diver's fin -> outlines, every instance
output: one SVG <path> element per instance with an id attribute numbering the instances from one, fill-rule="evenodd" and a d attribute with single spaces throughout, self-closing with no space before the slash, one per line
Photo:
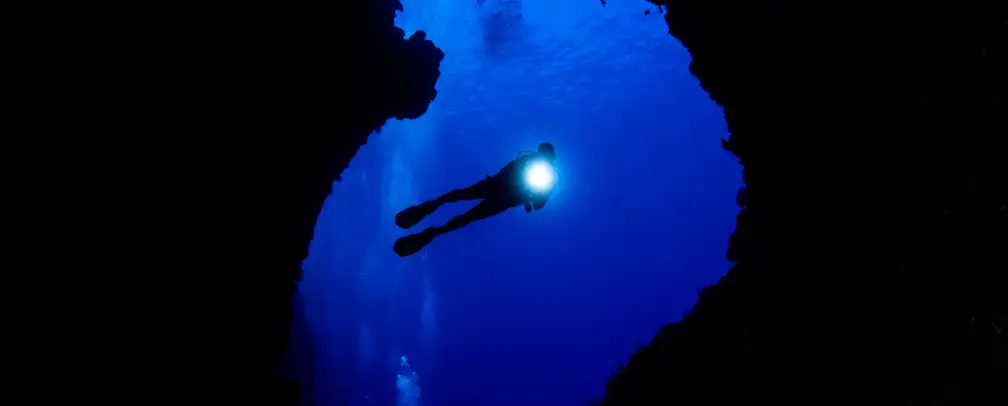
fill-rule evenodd
<path id="1" fill-rule="evenodd" d="M 418 205 L 407 208 L 396 215 L 395 221 L 397 226 L 401 228 L 406 229 L 413 227 L 421 221 L 427 216 L 431 214 L 438 208 L 439 204 L 433 201 L 429 201 Z"/>
<path id="2" fill-rule="evenodd" d="M 402 237 L 396 240 L 393 247 L 394 251 L 401 257 L 406 257 L 414 254 L 418 252 L 429 243 L 433 240 L 436 235 L 433 228 L 428 228 L 422 232 Z"/>

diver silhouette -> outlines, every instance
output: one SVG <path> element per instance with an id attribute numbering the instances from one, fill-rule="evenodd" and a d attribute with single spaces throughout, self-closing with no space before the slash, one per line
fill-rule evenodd
<path id="1" fill-rule="evenodd" d="M 439 227 L 429 227 L 423 231 L 400 238 L 394 244 L 394 250 L 401 257 L 412 255 L 420 250 L 438 236 L 461 228 L 473 222 L 496 215 L 523 204 L 526 212 L 542 209 L 549 198 L 556 180 L 556 174 L 553 164 L 555 157 L 555 151 L 552 144 L 545 142 L 539 145 L 536 151 L 522 151 L 495 175 L 486 178 L 464 189 L 455 189 L 435 199 L 407 208 L 396 215 L 396 225 L 407 230 L 438 209 L 442 204 L 468 200 L 483 199 L 476 206 Z"/>

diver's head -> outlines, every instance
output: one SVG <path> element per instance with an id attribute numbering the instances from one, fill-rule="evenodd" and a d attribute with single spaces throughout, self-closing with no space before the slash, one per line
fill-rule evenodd
<path id="1" fill-rule="evenodd" d="M 549 160 L 555 159 L 555 152 L 554 147 L 551 143 L 547 142 L 542 142 L 544 143 L 539 144 L 537 151 L 541 154 L 547 156 Z"/>

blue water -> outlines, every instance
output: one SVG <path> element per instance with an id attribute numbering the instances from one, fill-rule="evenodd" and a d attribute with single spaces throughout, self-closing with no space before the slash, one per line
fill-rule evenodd
<path id="1" fill-rule="evenodd" d="M 423 118 L 389 122 L 356 156 L 327 201 L 319 219 L 298 296 L 286 373 L 303 381 L 305 405 L 551 406 L 580 405 L 601 396 L 609 374 L 664 324 L 676 321 L 693 305 L 700 289 L 716 280 L 730 268 L 725 253 L 737 210 L 734 204 L 741 177 L 737 160 L 720 148 L 720 138 L 728 136 L 722 113 L 688 72 L 689 54 L 670 35 L 660 13 L 643 0 L 611 0 L 605 8 L 596 0 L 406 0 L 396 23 L 408 33 L 421 29 L 446 53 L 436 99 Z M 533 148 L 543 140 L 555 144 L 560 182 L 545 210 L 527 214 L 520 207 L 438 238 L 417 255 L 400 259 L 392 250 L 393 240 L 408 233 L 394 226 L 397 211 L 495 173 L 520 150 Z M 441 224 L 476 203 L 446 205 L 415 228 Z"/>

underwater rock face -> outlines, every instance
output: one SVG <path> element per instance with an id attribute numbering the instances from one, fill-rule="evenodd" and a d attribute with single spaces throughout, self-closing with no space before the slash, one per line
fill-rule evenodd
<path id="1" fill-rule="evenodd" d="M 742 161 L 747 188 L 747 238 L 728 277 L 702 293 L 694 310 L 680 323 L 667 327 L 609 383 L 606 404 L 773 402 L 820 404 L 824 397 L 851 398 L 859 403 L 968 404 L 990 399 L 996 380 L 988 365 L 1004 365 L 1003 313 L 1005 277 L 1005 158 L 1006 31 L 1004 6 L 997 2 L 888 9 L 885 5 L 815 12 L 774 1 L 663 1 L 670 30 L 694 56 L 691 71 L 725 110 L 733 151 Z M 146 181 L 158 187 L 147 196 L 134 179 L 127 183 L 134 200 L 117 201 L 114 211 L 138 206 L 125 217 L 155 231 L 141 235 L 122 232 L 112 244 L 121 255 L 100 265 L 127 264 L 129 277 L 87 295 L 107 297 L 117 308 L 107 341 L 85 350 L 100 357 L 80 379 L 103 379 L 94 389 L 132 398 L 134 379 L 161 390 L 148 392 L 220 403 L 292 404 L 291 389 L 274 376 L 287 335 L 292 296 L 316 218 L 332 184 L 370 134 L 390 117 L 418 117 L 432 97 L 442 53 L 419 33 L 407 40 L 393 25 L 397 0 L 300 4 L 245 2 L 240 5 L 121 10 L 78 20 L 104 31 L 77 30 L 60 45 L 86 44 L 80 58 L 49 66 L 72 67 L 93 86 L 76 114 L 58 117 L 75 128 L 65 134 L 121 135 L 155 144 L 115 171 L 134 174 L 153 167 Z M 155 303 L 139 317 L 119 319 L 118 313 L 138 313 L 145 304 L 133 295 Z M 147 253 L 155 247 L 158 255 L 134 261 L 132 252 Z M 65 71 L 46 78 L 60 84 Z M 114 381 L 95 370 L 115 371 Z M 108 313 L 91 312 L 92 323 Z"/>
<path id="2" fill-rule="evenodd" d="M 607 387 L 605 405 L 783 403 L 992 404 L 1003 398 L 1006 342 L 1000 329 L 1006 316 L 1005 296 L 993 286 L 1006 286 L 1006 227 L 999 214 L 1006 201 L 1006 125 L 1004 105 L 1008 72 L 1008 14 L 1002 5 L 886 6 L 823 11 L 776 2 L 653 0 L 665 8 L 670 33 L 685 45 L 694 59 L 690 68 L 713 99 L 723 106 L 732 137 L 724 146 L 741 159 L 746 186 L 744 205 L 728 256 L 737 263 L 719 283 L 704 290 L 693 310 L 680 322 L 667 326 L 614 375 Z"/>
<path id="3" fill-rule="evenodd" d="M 152 388 L 139 393 L 232 404 L 284 404 L 295 402 L 296 385 L 278 379 L 281 356 L 290 331 L 292 300 L 316 219 L 333 183 L 368 136 L 391 118 L 408 119 L 421 116 L 434 98 L 443 53 L 419 30 L 408 37 L 394 25 L 395 11 L 402 8 L 398 0 L 339 2 L 259 2 L 153 5 L 148 9 L 138 3 L 129 7 L 78 5 L 72 11 L 47 8 L 42 18 L 26 17 L 18 26 L 34 33 L 48 30 L 50 23 L 67 24 L 33 39 L 57 39 L 51 46 L 37 46 L 24 62 L 48 76 L 44 83 L 69 96 L 51 99 L 74 106 L 67 112 L 46 109 L 36 123 L 58 122 L 72 128 L 48 134 L 101 134 L 107 145 L 85 136 L 95 152 L 59 147 L 111 168 L 100 176 L 77 176 L 89 183 L 123 179 L 110 203 L 90 204 L 87 217 L 101 220 L 89 233 L 115 236 L 102 248 L 115 247 L 114 255 L 98 267 L 124 266 L 126 277 L 90 290 L 73 287 L 91 300 L 101 298 L 113 308 L 86 312 L 89 319 L 108 318 L 109 337 L 79 352 L 98 355 L 86 368 L 103 367 L 117 375 L 93 387 L 136 401 L 125 388 L 139 388 L 132 379 Z M 85 200 L 96 201 L 103 190 L 89 184 Z M 120 358 L 117 353 L 112 346 L 130 346 Z M 49 98 L 49 91 L 36 91 L 37 97 Z M 123 216 L 121 229 L 112 220 Z"/>

